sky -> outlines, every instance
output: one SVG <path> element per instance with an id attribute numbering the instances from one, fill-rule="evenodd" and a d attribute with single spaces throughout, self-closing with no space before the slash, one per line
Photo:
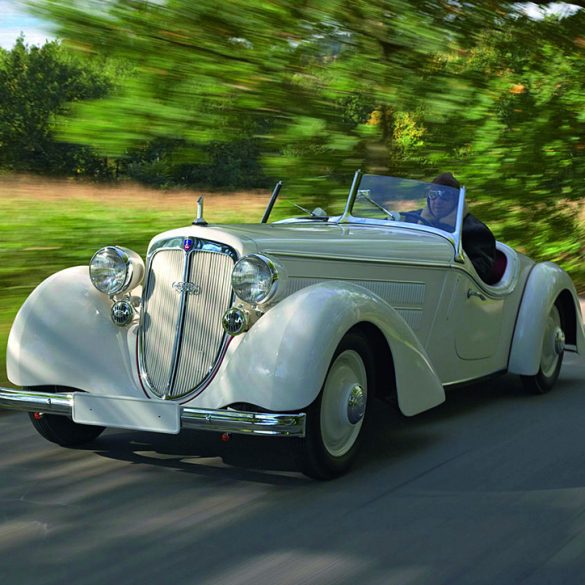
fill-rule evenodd
<path id="1" fill-rule="evenodd" d="M 11 49 L 19 35 L 23 33 L 28 45 L 42 45 L 47 40 L 52 40 L 50 24 L 27 14 L 23 0 L 0 0 L 0 48 Z M 560 2 L 553 5 L 552 11 L 566 16 L 574 12 L 577 8 L 566 3 Z M 544 11 L 531 2 L 523 3 L 525 11 L 533 18 L 543 18 Z"/>
<path id="2" fill-rule="evenodd" d="M 0 47 L 7 49 L 11 49 L 15 41 L 22 32 L 28 45 L 43 45 L 47 39 L 53 38 L 50 32 L 50 26 L 49 24 L 27 14 L 24 4 L 21 0 L 0 0 Z"/>

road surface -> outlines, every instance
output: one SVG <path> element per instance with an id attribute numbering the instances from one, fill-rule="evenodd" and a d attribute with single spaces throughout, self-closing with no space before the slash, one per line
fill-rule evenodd
<path id="1" fill-rule="evenodd" d="M 204 584 L 247 585 L 329 584 L 348 585 L 574 583 L 585 582 L 585 361 L 567 356 L 557 389 L 545 396 L 527 396 L 515 376 L 451 391 L 445 404 L 412 420 L 391 415 L 385 408 L 374 417 L 357 464 L 347 477 L 324 483 L 307 480 L 294 469 L 290 441 L 235 437 L 226 445 L 214 434 L 186 432 L 177 437 L 109 430 L 88 448 L 71 450 L 47 443 L 34 432 L 25 414 L 13 413 L 0 417 L 0 582 L 4 585 Z"/>

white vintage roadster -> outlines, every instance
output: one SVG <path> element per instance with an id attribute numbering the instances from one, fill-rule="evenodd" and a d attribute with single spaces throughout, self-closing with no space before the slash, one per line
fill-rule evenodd
<path id="1" fill-rule="evenodd" d="M 107 426 L 175 434 L 183 428 L 286 437 L 300 449 L 303 472 L 314 478 L 332 478 L 347 470 L 355 456 L 366 417 L 380 399 L 394 402 L 405 416 L 415 415 L 444 402 L 446 387 L 506 372 L 521 375 L 528 389 L 544 393 L 556 383 L 564 351 L 585 352 L 585 339 L 576 291 L 568 275 L 552 262 L 536 263 L 500 242 L 490 284 L 481 279 L 464 251 L 462 239 L 466 189 L 454 190 L 452 221 L 439 229 L 420 217 L 432 184 L 357 172 L 343 213 L 332 218 L 320 209 L 299 217 L 268 224 L 267 220 L 281 185 L 276 188 L 260 225 L 207 225 L 200 215 L 193 225 L 162 233 L 151 240 L 145 262 L 133 251 L 115 246 L 99 249 L 88 266 L 74 267 L 55 274 L 39 285 L 20 309 L 10 334 L 7 355 L 8 378 L 22 390 L 0 388 L 0 406 L 29 412 L 34 426 L 44 438 L 67 447 L 93 441 Z"/>

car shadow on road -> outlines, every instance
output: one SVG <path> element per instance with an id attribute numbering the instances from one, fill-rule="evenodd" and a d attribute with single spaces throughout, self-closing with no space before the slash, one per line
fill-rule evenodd
<path id="1" fill-rule="evenodd" d="M 308 481 L 300 472 L 293 446 L 294 440 L 285 439 L 231 435 L 228 442 L 223 442 L 221 433 L 200 431 L 184 430 L 178 436 L 162 435 L 154 433 L 119 431 L 110 430 L 85 448 L 103 457 L 135 464 L 169 468 L 187 473 L 217 478 L 222 477 L 231 479 L 279 485 L 292 485 Z"/>
<path id="2" fill-rule="evenodd" d="M 479 447 L 499 432 L 506 433 L 507 428 L 516 427 L 517 417 L 546 420 L 551 411 L 558 410 L 567 401 L 568 395 L 577 392 L 574 382 L 580 379 L 571 361 L 571 369 L 565 369 L 555 387 L 550 393 L 535 395 L 528 392 L 522 384 L 519 376 L 508 374 L 447 389 L 445 402 L 437 407 L 413 417 L 404 417 L 397 408 L 385 405 L 370 414 L 370 423 L 364 437 L 363 452 L 357 467 L 367 467 L 402 460 L 416 452 L 443 447 L 454 452 Z"/>
<path id="3" fill-rule="evenodd" d="M 110 430 L 85 448 L 109 459 L 173 469 L 210 478 L 222 478 L 279 485 L 305 485 L 308 480 L 301 473 L 297 454 L 298 441 L 294 439 L 231 435 L 229 441 L 223 443 L 220 433 L 186 430 L 175 436 L 151 433 Z M 477 383 L 449 389 L 446 402 L 438 407 L 414 417 L 403 417 L 396 408 L 384 403 L 378 403 L 370 410 L 368 424 L 363 436 L 361 452 L 356 465 L 357 469 L 400 461 L 439 443 L 452 433 L 452 427 L 460 420 L 471 419 L 469 424 L 473 427 L 473 419 L 520 409 L 531 409 L 535 400 L 556 400 L 555 393 L 562 394 L 563 379 L 553 393 L 543 397 L 527 395 L 517 376 L 508 375 Z"/>

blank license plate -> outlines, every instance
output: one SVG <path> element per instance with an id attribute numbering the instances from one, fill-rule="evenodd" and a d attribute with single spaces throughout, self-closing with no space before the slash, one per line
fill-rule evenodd
<path id="1" fill-rule="evenodd" d="M 180 408 L 178 403 L 126 397 L 118 397 L 95 395 L 84 393 L 75 393 L 73 399 L 73 422 L 84 424 L 172 434 L 178 434 L 180 430 Z"/>

